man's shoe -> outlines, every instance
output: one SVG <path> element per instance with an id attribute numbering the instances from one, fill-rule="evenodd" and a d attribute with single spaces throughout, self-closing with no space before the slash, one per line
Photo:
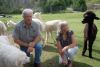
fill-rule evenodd
<path id="1" fill-rule="evenodd" d="M 24 67 L 29 67 L 30 65 L 30 63 L 27 63 L 22 66 Z"/>

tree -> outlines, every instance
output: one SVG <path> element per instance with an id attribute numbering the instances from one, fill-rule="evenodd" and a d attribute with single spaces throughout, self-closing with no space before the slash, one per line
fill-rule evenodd
<path id="1" fill-rule="evenodd" d="M 85 0 L 72 0 L 72 6 L 75 11 L 86 11 L 87 9 L 86 3 Z"/>
<path id="2" fill-rule="evenodd" d="M 19 0 L 9 0 L 11 1 L 7 0 L 0 0 L 0 13 L 13 13 L 11 12 L 16 11 L 20 9 L 18 8 L 20 5 L 20 4 Z"/>
<path id="3" fill-rule="evenodd" d="M 41 6 L 44 12 L 59 12 L 57 11 L 65 10 L 66 9 L 66 5 L 65 0 L 41 0 Z"/>
<path id="4" fill-rule="evenodd" d="M 72 0 L 65 0 L 65 3 L 66 7 L 70 7 L 72 3 Z"/>

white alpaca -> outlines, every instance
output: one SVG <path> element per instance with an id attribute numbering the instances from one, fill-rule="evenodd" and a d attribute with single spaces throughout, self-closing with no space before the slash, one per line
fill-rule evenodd
<path id="1" fill-rule="evenodd" d="M 50 36 L 50 34 L 52 38 L 55 42 L 55 38 L 53 36 L 52 32 L 55 31 L 56 31 L 56 33 L 57 35 L 60 29 L 60 25 L 64 23 L 67 23 L 67 21 L 59 20 L 51 20 L 53 21 L 49 21 L 45 23 L 45 28 L 46 34 L 45 43 L 48 43 L 48 39 Z"/>
<path id="2" fill-rule="evenodd" d="M 15 27 L 17 23 L 13 22 L 15 21 L 10 20 L 8 21 L 7 22 L 7 26 L 9 27 L 13 27 L 14 28 Z"/>
<path id="3" fill-rule="evenodd" d="M 5 24 L 1 21 L 0 22 L 0 35 L 5 35 L 7 31 L 7 28 Z"/>
<path id="4" fill-rule="evenodd" d="M 40 28 L 44 30 L 43 31 L 44 31 L 46 35 L 45 36 L 45 46 L 48 42 L 48 40 L 50 36 L 49 37 L 50 33 L 52 38 L 55 42 L 55 40 L 52 34 L 53 31 L 56 31 L 56 34 L 59 30 L 59 26 L 63 23 L 66 23 L 68 21 L 58 20 L 53 20 L 49 21 L 45 22 L 47 23 L 40 22 L 42 23 L 36 22 L 42 27 Z M 41 14 L 40 12 L 35 12 L 37 13 L 34 13 L 33 17 L 39 20 L 40 21 L 42 21 Z M 41 32 L 42 32 L 42 31 L 41 31 Z"/>
<path id="5" fill-rule="evenodd" d="M 39 27 L 40 32 L 44 31 L 45 26 L 43 22 L 38 19 L 34 18 L 32 18 L 32 21 L 37 23 Z"/>
<path id="6" fill-rule="evenodd" d="M 35 18 L 41 20 L 42 20 L 41 17 L 41 12 L 36 12 L 33 14 L 33 18 Z"/>
<path id="7" fill-rule="evenodd" d="M 42 21 L 41 16 L 41 12 L 37 12 L 33 14 L 33 16 L 32 20 L 38 24 L 40 29 L 40 32 L 44 31 L 45 25 Z"/>
<path id="8" fill-rule="evenodd" d="M 9 40 L 7 36 L 0 36 L 0 67 L 22 67 L 23 65 L 24 64 L 29 62 L 29 57 L 27 57 L 26 53 L 22 52 L 21 50 L 17 48 L 12 45 L 11 46 Z"/>

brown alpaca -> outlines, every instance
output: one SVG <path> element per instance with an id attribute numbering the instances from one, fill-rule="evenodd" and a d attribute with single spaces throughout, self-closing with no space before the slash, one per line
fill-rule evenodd
<path id="1" fill-rule="evenodd" d="M 96 38 L 97 32 L 98 31 L 96 26 L 94 22 L 95 19 L 99 20 L 99 18 L 95 16 L 97 15 L 95 13 L 91 11 L 87 11 L 83 16 L 84 16 L 84 18 L 82 22 L 84 24 L 86 24 L 84 30 L 84 47 L 82 52 L 82 56 L 85 56 L 85 53 L 87 49 L 87 45 L 89 48 L 89 57 L 92 58 L 93 58 L 92 55 L 92 47 L 94 42 Z"/>

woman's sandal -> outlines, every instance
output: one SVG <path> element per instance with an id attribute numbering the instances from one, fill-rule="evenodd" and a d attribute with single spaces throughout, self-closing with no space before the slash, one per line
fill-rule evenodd
<path id="1" fill-rule="evenodd" d="M 70 65 L 71 61 L 72 60 L 68 60 L 67 66 L 66 64 L 65 67 L 68 67 Z"/>

